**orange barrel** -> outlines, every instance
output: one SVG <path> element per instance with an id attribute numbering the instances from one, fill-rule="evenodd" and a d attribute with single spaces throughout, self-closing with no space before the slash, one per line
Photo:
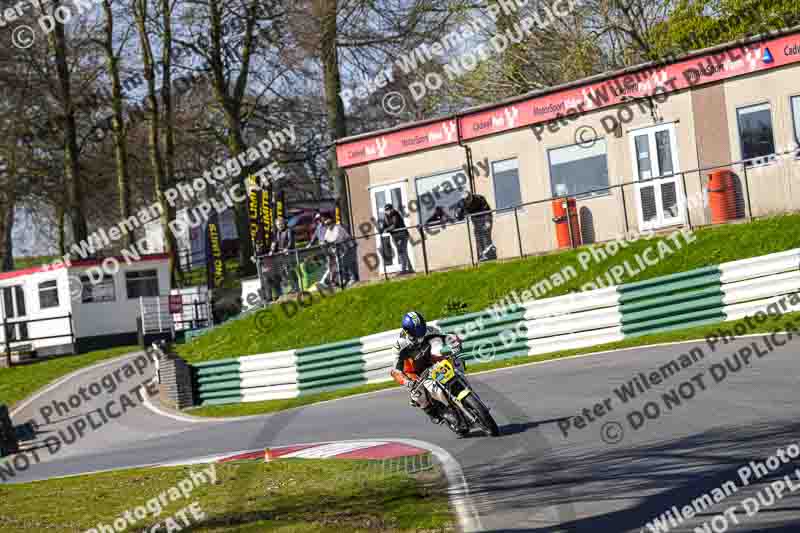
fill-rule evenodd
<path id="1" fill-rule="evenodd" d="M 576 247 L 581 244 L 581 239 L 576 202 L 575 198 L 562 198 L 552 201 L 553 217 L 553 221 L 556 225 L 556 235 L 559 248 L 569 248 L 574 245 Z M 570 226 L 572 230 L 572 243 L 570 240 Z M 567 212 L 569 212 L 569 222 L 567 218 Z"/>
<path id="2" fill-rule="evenodd" d="M 732 173 L 728 170 L 713 171 L 709 176 L 709 181 L 707 186 L 709 202 L 712 216 L 712 223 L 722 223 L 736 218 L 736 204 L 734 182 Z"/>

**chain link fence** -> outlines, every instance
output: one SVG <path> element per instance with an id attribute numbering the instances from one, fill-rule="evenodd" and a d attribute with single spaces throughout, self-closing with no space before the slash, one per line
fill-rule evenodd
<path id="1" fill-rule="evenodd" d="M 317 246 L 263 255 L 258 257 L 259 275 L 268 301 L 274 301 L 285 295 L 315 290 L 346 287 L 359 281 L 357 249 L 358 243 L 355 238 L 340 243 Z"/>
<path id="2" fill-rule="evenodd" d="M 693 228 L 744 221 L 784 213 L 800 211 L 800 153 L 792 151 L 754 160 L 741 161 L 620 183 L 578 195 L 543 199 L 504 209 L 471 214 L 459 219 L 451 215 L 390 232 L 375 231 L 360 235 L 344 244 L 296 250 L 261 257 L 263 287 L 270 287 L 273 300 L 282 294 L 330 287 L 346 287 L 352 280 L 375 281 L 413 274 L 436 272 L 498 260 L 508 260 L 654 233 L 668 233 L 680 228 Z"/>

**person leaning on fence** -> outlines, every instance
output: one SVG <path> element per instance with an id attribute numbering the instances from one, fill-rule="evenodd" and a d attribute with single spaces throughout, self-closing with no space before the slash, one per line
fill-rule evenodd
<path id="1" fill-rule="evenodd" d="M 492 234 L 493 218 L 490 205 L 487 200 L 483 196 L 472 193 L 473 192 L 468 190 L 463 193 L 463 198 L 459 208 L 458 218 L 462 220 L 469 216 L 472 223 L 480 261 L 496 258 L 496 248 L 492 241 Z"/>
<path id="2" fill-rule="evenodd" d="M 314 217 L 314 229 L 313 234 L 306 247 L 306 248 L 310 248 L 315 245 L 320 245 L 324 243 L 324 237 L 327 230 L 326 226 L 323 224 L 321 215 L 318 211 Z"/>
<path id="3" fill-rule="evenodd" d="M 272 272 L 276 273 L 277 282 L 276 286 L 279 297 L 282 292 L 282 281 L 287 278 L 292 288 L 292 292 L 299 292 L 296 272 L 295 271 L 295 257 L 289 253 L 295 249 L 295 238 L 293 230 L 287 226 L 284 218 L 280 217 L 276 221 L 276 228 L 275 237 L 271 246 L 271 254 L 279 254 L 276 260 L 278 261 L 279 267 Z"/>
<path id="4" fill-rule="evenodd" d="M 331 215 L 324 215 L 323 220 L 327 230 L 323 241 L 332 247 L 334 252 L 333 256 L 330 260 L 335 263 L 338 256 L 339 264 L 339 274 L 343 285 L 351 285 L 357 281 L 357 276 L 355 270 L 356 266 L 356 243 L 345 228 L 340 224 L 336 224 Z M 320 283 L 324 286 L 329 285 L 328 280 L 323 279 Z"/>
<path id="5" fill-rule="evenodd" d="M 386 204 L 384 208 L 384 220 L 382 233 L 389 233 L 396 247 L 401 266 L 401 273 L 414 273 L 408 255 L 408 247 L 409 233 L 407 229 L 402 215 L 394 208 L 392 204 Z"/>
<path id="6" fill-rule="evenodd" d="M 425 221 L 425 226 L 438 225 L 445 225 L 448 223 L 453 222 L 453 218 L 445 211 L 444 207 L 437 205 L 434 209 L 433 214 Z"/>

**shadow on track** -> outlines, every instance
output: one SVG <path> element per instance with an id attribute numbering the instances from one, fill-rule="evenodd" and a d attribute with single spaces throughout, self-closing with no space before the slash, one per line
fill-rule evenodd
<path id="1" fill-rule="evenodd" d="M 737 492 L 705 510 L 695 519 L 668 531 L 694 531 L 688 524 L 699 525 L 739 502 L 745 495 L 749 497 L 772 481 L 793 473 L 798 464 L 789 462 L 743 489 L 737 470 L 751 461 L 762 461 L 782 448 L 799 440 L 800 423 L 786 420 L 748 427 L 719 427 L 687 437 L 648 445 L 624 448 L 615 447 L 603 453 L 595 449 L 579 454 L 573 446 L 536 456 L 522 455 L 487 463 L 483 467 L 470 469 L 470 482 L 473 489 L 481 487 L 476 501 L 491 501 L 494 513 L 524 512 L 551 506 L 566 507 L 574 512 L 574 505 L 606 502 L 608 506 L 620 506 L 631 500 L 637 503 L 605 514 L 565 521 L 558 519 L 558 525 L 503 530 L 535 533 L 572 532 L 601 532 L 651 531 L 644 525 L 674 506 L 680 509 L 729 480 L 737 484 Z M 756 517 L 748 518 L 740 507 L 741 523 L 737 531 L 751 522 L 754 531 L 777 533 L 797 531 L 800 518 L 791 519 L 796 525 L 786 526 L 786 515 L 773 526 L 763 517 L 779 513 L 791 513 L 800 503 L 800 492 L 793 494 L 787 490 L 782 498 L 769 508 L 762 507 L 758 517 L 765 525 L 755 523 Z M 799 517 L 795 510 L 791 516 Z"/>

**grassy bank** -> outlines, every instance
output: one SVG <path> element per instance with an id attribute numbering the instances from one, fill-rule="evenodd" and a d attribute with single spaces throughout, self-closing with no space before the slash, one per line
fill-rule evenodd
<path id="1" fill-rule="evenodd" d="M 127 346 L 70 356 L 64 356 L 33 363 L 0 369 L 0 404 L 6 404 L 12 406 L 48 384 L 72 372 L 105 360 L 141 350 L 139 346 Z"/>
<path id="2" fill-rule="evenodd" d="M 745 324 L 744 319 L 716 325 L 710 325 L 676 330 L 626 339 L 622 341 L 578 349 L 531 356 L 525 356 L 482 363 L 468 363 L 468 373 L 473 373 L 584 354 L 652 345 L 661 343 L 702 340 L 722 329 L 732 331 L 738 323 Z M 188 411 L 191 415 L 207 417 L 230 417 L 266 414 L 340 398 L 397 387 L 394 381 L 367 385 L 290 399 L 199 407 Z M 800 312 L 786 314 L 779 318 L 772 317 L 748 333 L 765 333 L 785 330 L 789 324 L 800 325 Z M 716 349 L 722 353 L 727 353 L 723 344 L 719 343 Z M 624 353 L 618 357 L 626 357 Z"/>
<path id="3" fill-rule="evenodd" d="M 377 475 L 364 475 L 371 470 L 367 461 L 294 459 L 269 463 L 254 461 L 215 465 L 216 482 L 198 482 L 188 496 L 170 501 L 159 516 L 147 515 L 131 527 L 130 531 L 143 531 L 161 522 L 161 531 L 168 531 L 165 521 L 195 501 L 206 517 L 196 520 L 188 510 L 186 515 L 191 524 L 187 530 L 198 532 L 251 532 L 272 531 L 277 533 L 392 532 L 448 532 L 454 529 L 441 476 L 436 469 L 413 474 L 403 473 L 386 474 L 384 469 L 371 469 Z M 101 524 L 111 524 L 126 512 L 141 506 L 189 477 L 190 471 L 203 472 L 209 466 L 131 470 L 45 481 L 13 486 L 0 485 L 0 530 L 6 533 L 19 533 L 33 531 L 84 531 Z M 175 519 L 182 528 L 185 524 Z"/>
<path id="4" fill-rule="evenodd" d="M 410 309 L 417 309 L 430 319 L 483 310 L 514 290 L 521 291 L 570 265 L 577 270 L 577 276 L 552 290 L 547 296 L 557 296 L 579 288 L 606 272 L 609 267 L 627 261 L 636 264 L 634 257 L 663 239 L 673 251 L 657 264 L 634 276 L 623 279 L 625 283 L 800 247 L 800 215 L 785 215 L 744 224 L 735 224 L 702 229 L 695 232 L 695 241 L 679 248 L 666 237 L 634 242 L 606 260 L 592 263 L 584 271 L 577 260 L 579 250 L 500 263 L 485 264 L 477 268 L 446 272 L 351 289 L 326 298 L 315 297 L 313 306 L 302 308 L 291 318 L 275 306 L 249 318 L 226 325 L 179 348 L 180 354 L 191 362 L 196 362 L 311 346 L 363 336 L 398 327 L 402 313 Z"/>

